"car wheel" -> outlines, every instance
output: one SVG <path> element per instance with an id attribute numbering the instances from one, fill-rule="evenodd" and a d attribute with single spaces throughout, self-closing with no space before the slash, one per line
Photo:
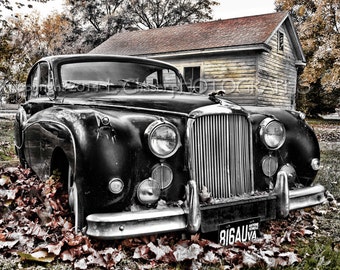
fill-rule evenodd
<path id="1" fill-rule="evenodd" d="M 76 182 L 74 181 L 70 184 L 68 195 L 69 193 L 69 203 L 72 213 L 73 211 L 74 217 L 74 224 L 75 232 L 77 233 L 81 231 L 84 226 L 84 210 L 82 198 L 80 191 Z"/>

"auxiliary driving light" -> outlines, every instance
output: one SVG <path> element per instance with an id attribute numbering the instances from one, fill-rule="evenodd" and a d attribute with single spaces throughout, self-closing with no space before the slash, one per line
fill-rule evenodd
<path id="1" fill-rule="evenodd" d="M 159 200 L 161 192 L 160 186 L 159 182 L 151 178 L 150 178 L 143 180 L 139 185 L 137 191 L 137 195 L 140 202 L 144 204 L 149 205 L 153 204 Z"/>
<path id="2" fill-rule="evenodd" d="M 110 191 L 114 194 L 118 194 L 122 192 L 124 187 L 124 184 L 122 180 L 118 178 L 114 178 L 109 181 L 109 185 L 108 186 Z"/>
<path id="3" fill-rule="evenodd" d="M 276 172 L 278 168 L 278 160 L 276 157 L 272 156 L 265 156 L 262 160 L 262 170 L 264 174 L 268 177 L 272 177 Z"/>
<path id="4" fill-rule="evenodd" d="M 160 183 L 160 188 L 163 189 L 167 188 L 172 183 L 173 177 L 173 173 L 170 167 L 167 165 L 163 163 L 162 163 L 154 166 L 152 170 L 151 177 Z"/>

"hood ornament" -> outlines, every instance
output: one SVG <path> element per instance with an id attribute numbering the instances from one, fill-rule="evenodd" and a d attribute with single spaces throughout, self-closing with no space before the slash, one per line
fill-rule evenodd
<path id="1" fill-rule="evenodd" d="M 223 98 L 221 97 L 226 96 L 226 92 L 223 90 L 218 90 L 220 91 L 215 91 L 210 93 L 209 95 L 209 99 L 214 102 L 214 103 L 219 104 L 222 106 L 226 106 L 230 108 L 231 109 L 238 110 L 242 110 L 242 107 L 234 103 Z"/>

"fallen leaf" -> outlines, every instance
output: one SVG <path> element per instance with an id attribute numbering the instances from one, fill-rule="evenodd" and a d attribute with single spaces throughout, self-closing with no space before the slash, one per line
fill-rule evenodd
<path id="1" fill-rule="evenodd" d="M 55 255 L 53 254 L 51 254 L 46 251 L 45 251 L 42 250 L 31 253 L 32 254 L 22 252 L 18 252 L 19 257 L 20 255 L 21 260 L 25 260 L 32 261 L 49 263 L 53 261 L 55 257 Z"/>

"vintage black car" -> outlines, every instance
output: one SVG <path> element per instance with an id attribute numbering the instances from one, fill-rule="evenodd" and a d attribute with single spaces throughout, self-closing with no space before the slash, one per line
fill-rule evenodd
<path id="1" fill-rule="evenodd" d="M 26 94 L 27 101 L 19 108 L 16 118 L 15 130 L 16 150 L 22 164 L 31 167 L 43 182 L 56 170 L 60 171 L 64 187 L 68 190 L 70 206 L 74 213 L 75 228 L 79 230 L 85 228 L 88 235 L 104 239 L 125 238 L 135 236 L 181 230 L 191 232 L 218 232 L 222 245 L 254 238 L 261 221 L 287 216 L 290 210 L 316 205 L 325 201 L 323 186 L 312 184 L 320 165 L 320 156 L 317 138 L 305 121 L 302 113 L 274 108 L 254 107 L 242 107 L 215 93 L 204 95 L 189 92 L 179 72 L 172 66 L 163 62 L 131 57 L 100 55 L 68 55 L 43 58 L 34 65 L 28 76 Z"/>

